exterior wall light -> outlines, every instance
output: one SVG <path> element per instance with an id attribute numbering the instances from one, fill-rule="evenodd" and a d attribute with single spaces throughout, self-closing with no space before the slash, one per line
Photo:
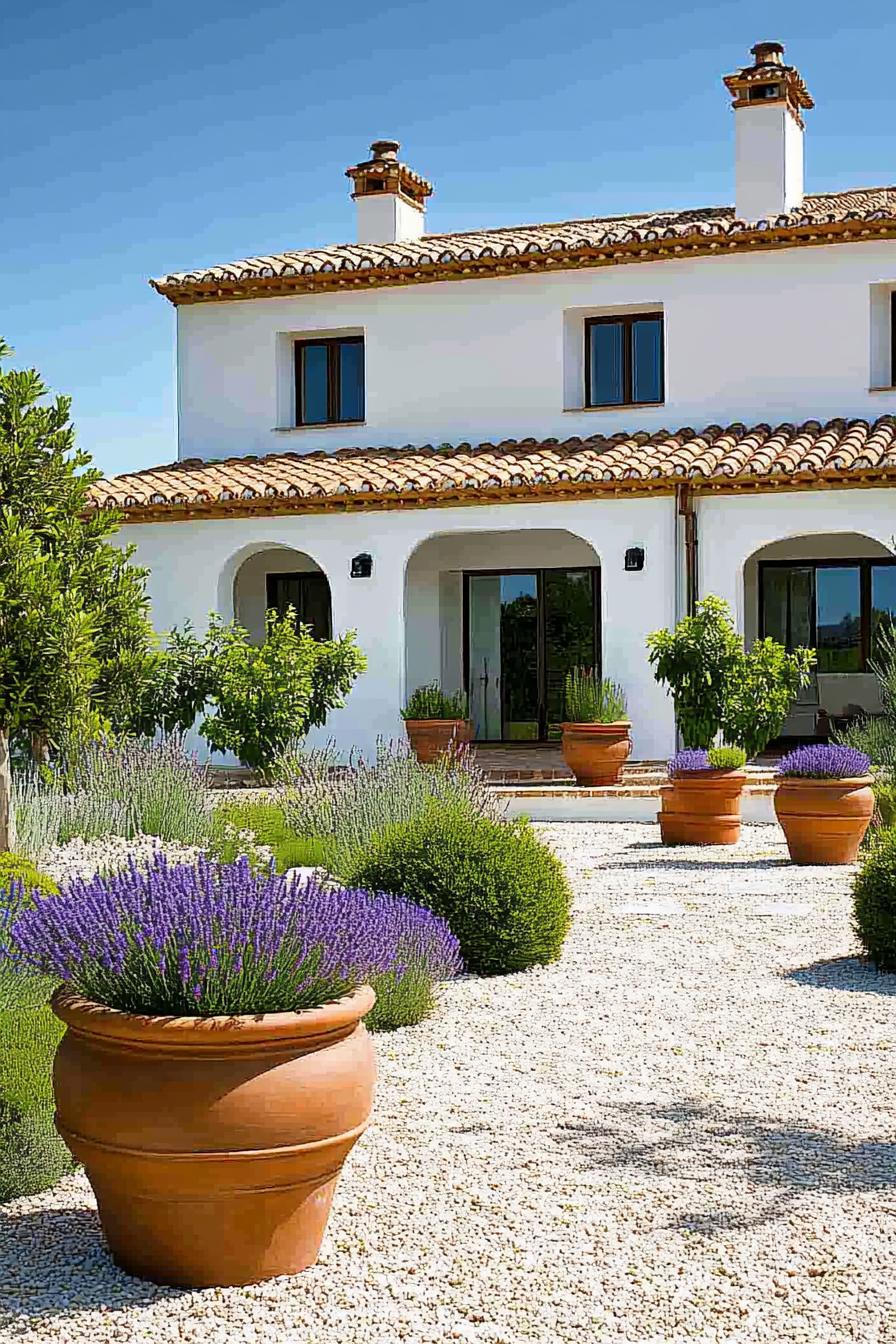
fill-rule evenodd
<path id="1" fill-rule="evenodd" d="M 645 563 L 645 552 L 643 547 L 630 547 L 625 551 L 624 564 L 624 568 L 626 572 L 638 572 L 643 571 Z"/>
<path id="2" fill-rule="evenodd" d="M 350 570 L 350 577 L 355 578 L 370 578 L 372 574 L 372 568 L 373 564 L 372 557 L 369 553 L 362 553 L 352 558 Z"/>

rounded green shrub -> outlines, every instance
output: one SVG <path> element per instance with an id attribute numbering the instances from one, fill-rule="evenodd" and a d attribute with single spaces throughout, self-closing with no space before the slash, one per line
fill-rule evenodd
<path id="1" fill-rule="evenodd" d="M 11 970 L 0 961 L 0 1201 L 38 1192 L 49 1187 L 74 1168 L 69 1153 L 55 1129 L 52 1084 L 52 1058 L 65 1028 L 46 1004 L 55 984 L 45 977 L 25 975 Z M 8 904 L 13 882 L 23 883 L 25 899 L 33 889 L 47 897 L 59 893 L 56 883 L 29 860 L 14 854 L 0 854 L 0 907 Z"/>
<path id="2" fill-rule="evenodd" d="M 872 844 L 855 879 L 853 893 L 854 927 L 861 944 L 878 969 L 885 972 L 896 972 L 896 828 L 880 832 Z"/>
<path id="3" fill-rule="evenodd" d="M 720 770 L 741 770 L 746 763 L 747 757 L 746 752 L 740 747 L 729 746 L 711 747 L 707 753 L 710 768 Z"/>
<path id="4" fill-rule="evenodd" d="M 570 921 L 571 891 L 561 862 L 537 836 L 528 821 L 498 822 L 465 809 L 432 804 L 416 818 L 392 825 L 373 837 L 361 853 L 350 875 L 343 876 L 354 885 L 402 895 L 443 917 L 459 940 L 466 968 L 481 975 L 502 974 L 553 961 L 559 956 Z"/>

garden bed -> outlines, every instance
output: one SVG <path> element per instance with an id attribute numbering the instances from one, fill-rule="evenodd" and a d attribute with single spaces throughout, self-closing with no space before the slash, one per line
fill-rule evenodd
<path id="1" fill-rule="evenodd" d="M 341 1344 L 554 1341 L 813 1341 L 883 1340 L 896 1307 L 896 1192 L 891 1135 L 895 977 L 878 976 L 850 956 L 850 869 L 794 869 L 776 827 L 750 827 L 731 851 L 662 849 L 654 826 L 560 825 L 543 829 L 567 861 L 578 894 L 573 929 L 559 964 L 494 980 L 467 978 L 447 987 L 436 1016 L 416 1027 L 376 1038 L 382 1071 L 373 1125 L 348 1164 L 317 1268 L 251 1289 L 177 1293 L 127 1278 L 108 1261 L 83 1176 L 0 1210 L 0 1337 L 25 1341 L 197 1343 L 250 1339 Z"/>

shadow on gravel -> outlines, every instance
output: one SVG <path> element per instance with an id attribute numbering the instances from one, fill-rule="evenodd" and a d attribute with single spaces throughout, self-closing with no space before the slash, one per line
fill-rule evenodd
<path id="1" fill-rule="evenodd" d="M 130 1307 L 182 1296 L 186 1290 L 166 1288 L 131 1276 L 114 1266 L 104 1243 L 96 1213 L 90 1209 L 51 1208 L 17 1212 L 0 1206 L 0 1340 L 12 1337 L 4 1332 L 17 1317 L 49 1318 L 69 1312 L 101 1308 L 110 1313 Z"/>
<path id="2" fill-rule="evenodd" d="M 592 1169 L 635 1171 L 653 1184 L 667 1180 L 682 1187 L 681 1202 L 689 1210 L 666 1225 L 711 1236 L 730 1230 L 755 1228 L 788 1214 L 791 1203 L 811 1192 L 888 1190 L 896 1187 L 896 1143 L 877 1141 L 852 1144 L 832 1132 L 776 1124 L 754 1115 L 735 1113 L 685 1100 L 668 1106 L 634 1103 L 606 1108 L 605 1122 L 571 1122 L 560 1126 L 553 1136 L 558 1143 L 575 1146 Z M 741 1197 L 734 1208 L 717 1207 L 720 1175 L 724 1173 Z"/>
<path id="3" fill-rule="evenodd" d="M 807 966 L 792 969 L 783 973 L 783 977 L 800 985 L 824 989 L 861 993 L 874 993 L 886 996 L 896 996 L 896 974 L 880 973 L 871 962 L 863 958 L 852 956 L 817 961 Z"/>
<path id="4" fill-rule="evenodd" d="M 664 852 L 664 860 L 662 864 L 652 862 L 646 858 L 627 860 L 603 860 L 600 867 L 608 869 L 643 869 L 649 867 L 685 867 L 689 870 L 723 870 L 727 871 L 748 870 L 757 871 L 793 867 L 787 857 L 760 857 L 750 860 L 717 860 L 697 858 L 693 856 L 703 847 L 679 846 L 673 847 L 659 846 Z M 637 848 L 633 845 L 628 848 Z"/>

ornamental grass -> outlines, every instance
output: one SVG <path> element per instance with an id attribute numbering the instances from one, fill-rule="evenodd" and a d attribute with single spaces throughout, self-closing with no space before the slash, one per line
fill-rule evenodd
<path id="1" fill-rule="evenodd" d="M 444 920 L 402 898 L 314 882 L 297 883 L 270 870 L 259 874 L 244 857 L 231 864 L 215 864 L 201 857 L 195 864 L 172 865 L 159 855 L 147 871 L 131 868 L 114 876 L 70 880 L 54 898 L 29 897 L 21 885 L 7 917 L 8 957 L 16 968 L 53 977 L 90 1000 L 127 1012 L 154 1015 L 214 1016 L 296 1011 L 322 1005 L 366 983 L 382 987 L 383 1001 L 375 1025 L 383 1028 L 418 1019 L 431 1005 L 434 984 L 460 973 L 459 945 Z"/>

